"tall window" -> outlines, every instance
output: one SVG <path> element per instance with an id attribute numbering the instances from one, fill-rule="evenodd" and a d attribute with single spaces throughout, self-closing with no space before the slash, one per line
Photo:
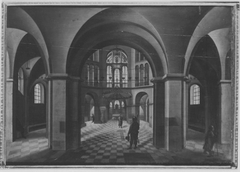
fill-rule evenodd
<path id="1" fill-rule="evenodd" d="M 18 72 L 18 91 L 22 93 L 24 96 L 24 76 L 22 68 L 20 68 Z"/>
<path id="2" fill-rule="evenodd" d="M 135 52 L 135 62 L 139 62 L 140 60 L 139 59 L 140 55 L 140 51 L 139 53 L 136 49 Z"/>
<path id="3" fill-rule="evenodd" d="M 109 107 L 112 108 L 112 102 L 110 102 Z"/>
<path id="4" fill-rule="evenodd" d="M 120 109 L 120 104 L 119 100 L 115 100 L 114 105 L 115 110 L 116 109 Z"/>
<path id="5" fill-rule="evenodd" d="M 128 64 L 127 57 L 127 56 L 122 50 L 118 49 L 114 49 L 107 54 L 107 61 L 106 59 L 107 67 L 107 87 L 127 87 L 128 77 L 127 62 Z"/>
<path id="6" fill-rule="evenodd" d="M 91 66 L 87 65 L 87 71 L 86 75 L 87 85 L 89 85 L 90 81 L 90 67 Z"/>
<path id="7" fill-rule="evenodd" d="M 149 66 L 147 62 L 145 65 L 145 79 L 144 77 L 145 81 L 145 85 L 149 85 Z"/>
<path id="8" fill-rule="evenodd" d="M 114 74 L 114 86 L 116 87 L 120 87 L 120 70 L 119 69 L 115 69 Z"/>
<path id="9" fill-rule="evenodd" d="M 135 66 L 135 86 L 139 86 L 139 66 Z"/>
<path id="10" fill-rule="evenodd" d="M 122 71 L 122 79 L 123 87 L 127 87 L 128 79 L 128 74 L 127 67 L 125 66 L 123 66 Z"/>
<path id="11" fill-rule="evenodd" d="M 99 50 L 98 50 L 94 53 L 93 54 L 93 61 L 99 62 Z"/>
<path id="12" fill-rule="evenodd" d="M 92 65 L 90 65 L 90 85 L 93 86 L 94 80 L 94 66 Z"/>
<path id="13" fill-rule="evenodd" d="M 195 84 L 191 86 L 190 89 L 190 104 L 193 105 L 199 105 L 200 103 L 200 87 L 196 84 Z"/>
<path id="14" fill-rule="evenodd" d="M 107 87 L 112 87 L 112 67 L 111 66 L 107 66 Z"/>
<path id="15" fill-rule="evenodd" d="M 142 63 L 140 66 L 140 85 L 141 87 L 144 83 L 143 81 L 144 75 L 144 68 Z"/>
<path id="16" fill-rule="evenodd" d="M 94 86 L 98 86 L 99 80 L 99 67 L 97 66 L 95 66 L 94 71 L 94 77 L 95 75 L 94 80 Z"/>
<path id="17" fill-rule="evenodd" d="M 122 107 L 125 107 L 125 105 L 123 101 L 122 102 Z"/>
<path id="18" fill-rule="evenodd" d="M 34 88 L 34 102 L 35 104 L 39 104 L 44 103 L 44 89 L 42 85 L 43 84 L 36 84 Z"/>

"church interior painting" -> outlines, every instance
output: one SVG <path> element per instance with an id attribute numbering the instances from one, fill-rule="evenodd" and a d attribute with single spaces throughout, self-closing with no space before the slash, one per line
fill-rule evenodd
<path id="1" fill-rule="evenodd" d="M 235 5 L 193 5 L 189 6 L 171 5 L 142 6 L 66 5 L 6 5 L 4 37 L 5 95 L 5 128 L 4 137 L 6 166 L 31 165 L 103 165 L 154 165 L 185 165 L 234 166 L 235 130 L 236 125 L 235 120 L 235 97 L 236 23 L 237 9 Z M 134 118 L 139 122 L 138 144 L 136 149 L 129 149 L 129 142 L 125 139 Z M 203 149 L 210 126 L 214 126 L 214 140 L 211 154 L 207 154 Z M 117 127 L 121 116 L 123 120 L 122 128 Z"/>

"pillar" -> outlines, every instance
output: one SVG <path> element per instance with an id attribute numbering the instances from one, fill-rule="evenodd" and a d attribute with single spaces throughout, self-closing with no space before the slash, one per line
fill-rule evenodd
<path id="1" fill-rule="evenodd" d="M 6 145 L 9 145 L 13 140 L 13 79 L 7 79 L 6 82 L 6 88 L 5 93 L 6 93 L 5 97 L 6 103 L 6 109 L 5 113 L 6 125 L 5 124 L 6 128 L 5 133 Z"/>
<path id="2" fill-rule="evenodd" d="M 52 94 L 51 89 L 52 91 L 51 87 L 52 88 L 51 84 L 52 84 L 50 80 L 46 80 L 48 81 L 47 88 L 47 100 L 46 98 L 47 102 L 46 102 L 47 104 L 46 108 L 47 114 L 47 119 L 46 124 L 47 122 L 46 132 L 49 132 L 47 133 L 48 143 L 48 147 L 51 148 L 52 148 L 52 99 L 51 92 Z"/>
<path id="3" fill-rule="evenodd" d="M 50 120 L 51 125 L 50 134 L 51 148 L 54 150 L 60 150 L 75 149 L 79 147 L 80 139 L 80 124 L 79 120 L 78 97 L 78 79 L 70 77 L 65 74 L 52 74 L 47 77 L 49 80 L 50 91 L 49 89 L 50 103 L 49 109 L 50 113 Z"/>
<path id="4" fill-rule="evenodd" d="M 181 111 L 183 111 L 182 115 L 183 113 L 182 119 L 183 117 L 183 125 L 182 123 L 183 127 L 183 148 L 187 147 L 186 146 L 186 141 L 188 126 L 188 116 L 189 100 L 189 89 L 188 85 L 189 81 L 188 78 L 185 78 L 182 83 L 183 85 L 183 110 Z"/>
<path id="5" fill-rule="evenodd" d="M 130 76 L 131 79 L 129 83 L 130 83 L 129 86 L 131 87 L 135 87 L 135 49 L 131 48 L 131 57 L 130 59 L 131 63 L 128 63 L 128 71 L 129 75 L 127 76 Z"/>
<path id="6" fill-rule="evenodd" d="M 48 77 L 51 79 L 51 90 L 50 92 L 52 109 L 51 107 L 51 136 L 52 134 L 51 146 L 53 150 L 66 150 L 66 84 L 67 76 L 63 75 L 52 75 Z"/>
<path id="7" fill-rule="evenodd" d="M 25 106 L 24 110 L 25 108 L 24 121 L 24 134 L 27 135 L 28 135 L 29 131 L 28 129 L 29 127 L 29 115 L 30 115 L 32 114 L 29 114 L 29 110 L 30 106 L 29 103 L 30 99 L 29 94 L 29 86 L 28 88 L 29 82 L 29 78 L 27 77 L 25 77 L 24 84 L 24 94 L 25 102 Z"/>
<path id="8" fill-rule="evenodd" d="M 232 120 L 232 113 L 233 115 L 232 109 L 233 109 L 232 105 L 231 84 L 231 80 L 221 80 L 219 84 L 220 89 L 220 111 L 219 120 L 220 122 L 218 134 L 220 143 L 223 144 L 230 144 L 232 139 L 231 137 L 232 129 L 233 124 L 231 118 Z"/>
<path id="9" fill-rule="evenodd" d="M 130 121 L 130 120 L 133 116 L 135 113 L 135 106 L 133 104 L 133 98 L 129 99 L 126 106 L 127 106 L 126 108 L 127 112 L 126 115 L 126 119 L 129 123 Z"/>
<path id="10" fill-rule="evenodd" d="M 179 150 L 183 149 L 184 146 L 183 141 L 184 141 L 183 136 L 183 131 L 184 133 L 183 126 L 183 78 L 181 75 L 175 74 L 173 75 L 168 75 L 165 79 L 165 126 L 166 142 L 165 142 L 167 150 Z"/>
<path id="11" fill-rule="evenodd" d="M 68 98 L 67 96 L 67 101 L 66 108 L 67 106 L 66 123 L 66 146 L 68 150 L 71 149 L 77 149 L 80 145 L 80 131 L 82 118 L 81 117 L 85 115 L 81 114 L 81 106 L 79 106 L 79 84 L 80 78 L 76 77 L 69 77 L 67 84 L 67 92 Z"/>
<path id="12" fill-rule="evenodd" d="M 94 112 L 95 110 L 95 117 L 94 115 L 95 119 L 94 117 L 94 123 L 102 123 L 103 121 L 101 119 L 101 115 L 100 106 L 96 101 L 95 103 L 95 107 Z"/>
<path id="13" fill-rule="evenodd" d="M 165 99 L 164 88 L 165 90 L 164 80 L 161 78 L 155 78 L 150 81 L 154 83 L 153 101 L 154 99 L 153 120 L 153 145 L 158 148 L 166 148 L 166 136 L 165 129 L 166 131 L 165 120 L 165 109 L 164 105 L 165 103 Z"/>

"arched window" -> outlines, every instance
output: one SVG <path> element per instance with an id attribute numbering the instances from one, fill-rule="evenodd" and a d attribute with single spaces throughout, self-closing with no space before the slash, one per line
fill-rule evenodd
<path id="1" fill-rule="evenodd" d="M 147 62 L 145 65 L 145 79 L 144 77 L 145 81 L 145 85 L 149 85 L 149 66 Z"/>
<path id="2" fill-rule="evenodd" d="M 112 108 L 112 102 L 110 102 L 109 107 Z"/>
<path id="3" fill-rule="evenodd" d="M 39 104 L 44 103 L 44 89 L 42 84 L 36 84 L 34 87 L 34 102 L 35 104 Z"/>
<path id="4" fill-rule="evenodd" d="M 114 86 L 116 87 L 120 87 L 120 70 L 119 69 L 115 69 L 114 74 L 114 83 L 115 81 Z"/>
<path id="5" fill-rule="evenodd" d="M 93 61 L 99 62 L 99 50 L 97 50 L 97 51 L 93 53 Z"/>
<path id="6" fill-rule="evenodd" d="M 107 67 L 107 87 L 127 87 L 128 75 L 127 65 L 128 61 L 127 60 L 127 55 L 120 49 L 114 49 L 107 54 L 107 61 L 106 59 Z"/>
<path id="7" fill-rule="evenodd" d="M 94 68 L 94 77 L 95 75 L 94 80 L 94 86 L 98 86 L 99 80 L 99 68 L 100 67 L 96 66 Z"/>
<path id="8" fill-rule="evenodd" d="M 196 84 L 195 84 L 191 86 L 190 89 L 190 104 L 193 105 L 199 105 L 200 103 L 200 87 Z"/>
<path id="9" fill-rule="evenodd" d="M 93 86 L 94 80 L 94 66 L 92 65 L 90 65 L 90 85 Z"/>
<path id="10" fill-rule="evenodd" d="M 125 107 L 125 105 L 123 101 L 122 102 L 122 107 Z"/>
<path id="11" fill-rule="evenodd" d="M 140 51 L 139 53 L 136 49 L 135 54 L 135 62 L 139 62 L 140 60 Z"/>
<path id="12" fill-rule="evenodd" d="M 91 84 L 90 83 L 90 67 L 91 66 L 87 65 L 87 75 L 86 73 L 87 85 Z"/>
<path id="13" fill-rule="evenodd" d="M 128 75 L 127 66 L 123 66 L 122 71 L 122 79 L 123 87 L 127 87 L 128 79 Z"/>
<path id="14" fill-rule="evenodd" d="M 143 81 L 144 75 L 144 68 L 142 63 L 140 66 L 140 86 L 142 86 L 144 82 L 143 83 L 144 79 Z"/>
<path id="15" fill-rule="evenodd" d="M 23 96 L 24 94 L 24 76 L 22 68 L 20 68 L 18 72 L 18 91 L 22 93 Z"/>
<path id="16" fill-rule="evenodd" d="M 114 105 L 115 110 L 116 109 L 120 109 L 120 104 L 119 100 L 115 100 Z"/>
<path id="17" fill-rule="evenodd" d="M 139 86 L 139 66 L 135 66 L 135 86 Z"/>
<path id="18" fill-rule="evenodd" d="M 112 87 L 112 67 L 111 66 L 107 66 L 107 87 Z"/>

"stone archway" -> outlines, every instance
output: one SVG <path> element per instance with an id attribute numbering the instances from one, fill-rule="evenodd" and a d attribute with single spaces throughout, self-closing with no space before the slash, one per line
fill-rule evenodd
<path id="1" fill-rule="evenodd" d="M 142 27 L 141 26 L 130 21 L 126 22 L 123 22 L 121 17 L 118 15 L 114 17 L 112 16 L 107 16 L 108 12 L 113 9 L 109 9 L 104 12 L 97 14 L 86 22 L 76 35 L 72 43 L 71 47 L 81 47 L 78 49 L 70 49 L 68 54 L 66 70 L 69 76 L 79 77 L 83 71 L 83 67 L 86 62 L 87 58 L 91 55 L 97 50 L 110 45 L 122 45 L 130 47 L 135 49 L 142 53 L 146 58 L 152 70 L 153 77 L 163 77 L 167 72 L 168 67 L 165 53 L 164 46 L 159 35 L 153 36 L 157 33 L 153 31 L 154 27 L 146 20 Z M 155 85 L 154 90 L 154 94 L 162 95 L 160 96 L 163 97 L 164 91 L 164 87 L 158 87 L 159 82 L 154 82 Z M 154 136 L 155 138 L 159 137 L 161 139 L 155 139 L 154 145 L 162 145 L 159 147 L 163 147 L 166 145 L 158 143 L 165 139 L 164 136 L 156 132 Z M 164 110 L 164 101 L 160 101 L 156 100 L 153 107 L 160 107 Z M 164 118 L 165 113 L 160 113 L 158 108 L 154 110 L 154 114 L 158 114 L 158 116 L 163 116 L 160 118 Z M 140 14 L 135 14 L 132 10 L 127 10 L 130 18 L 134 14 L 135 17 Z M 121 13 L 123 9 L 118 9 L 118 14 L 125 15 L 127 14 Z M 103 14 L 106 21 L 98 20 L 98 18 L 102 18 Z M 158 117 L 156 121 L 153 125 L 159 125 Z M 107 21 L 108 17 L 115 19 Z M 150 26 L 149 28 L 143 29 L 146 25 Z M 80 86 L 78 92 L 80 93 L 82 88 Z M 156 126 L 153 130 L 158 130 Z M 81 102 L 77 103 L 81 105 Z M 164 127 L 164 124 L 160 126 Z"/>

